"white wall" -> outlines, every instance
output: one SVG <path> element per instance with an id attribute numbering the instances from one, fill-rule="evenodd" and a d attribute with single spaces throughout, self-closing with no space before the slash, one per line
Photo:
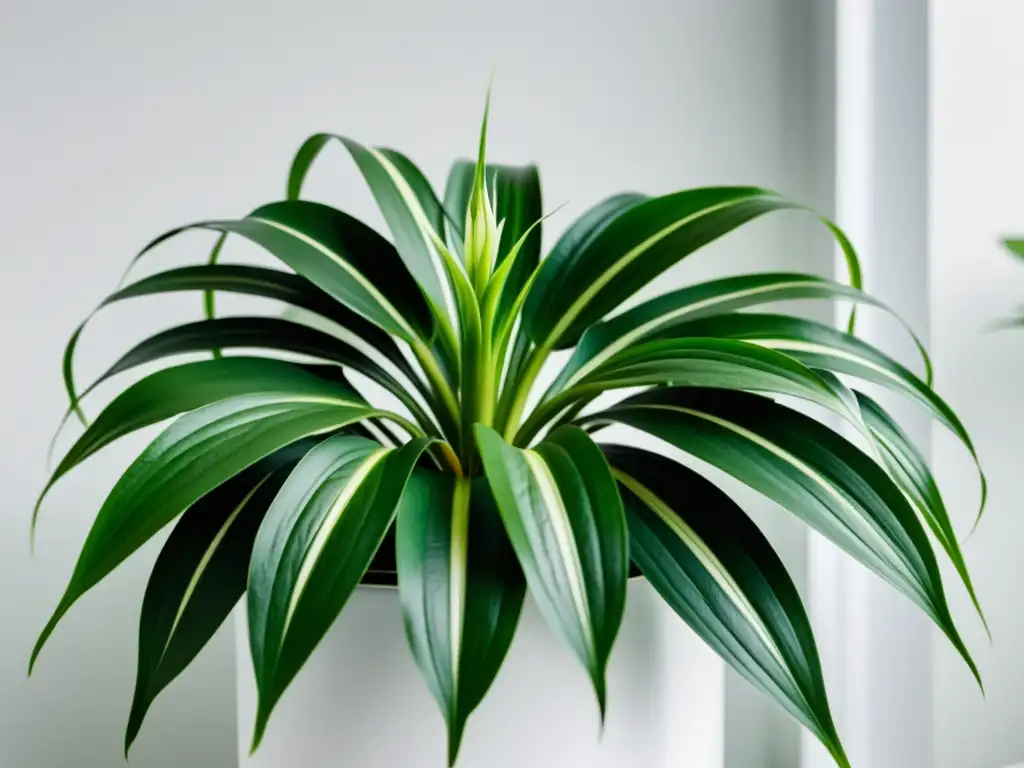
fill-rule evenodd
<path id="1" fill-rule="evenodd" d="M 1024 26 L 1024 4 L 1007 0 L 938 0 L 932 9 L 932 230 L 931 297 L 932 339 L 939 389 L 957 409 L 973 435 L 990 479 L 991 494 L 985 520 L 964 547 L 995 638 L 990 648 L 976 622 L 964 621 L 969 641 L 980 662 L 988 696 L 984 699 L 947 644 L 937 642 L 935 654 L 935 751 L 937 768 L 991 768 L 1024 761 L 1024 664 L 1020 655 L 1024 634 L 1024 591 L 1022 490 L 1024 401 L 1020 384 L 1024 368 L 1024 335 L 1020 331 L 986 332 L 985 327 L 1024 303 L 1024 264 L 1009 257 L 996 242 L 1001 235 L 1024 232 L 1024 110 L 1020 94 L 1024 78 L 1024 50 L 1019 43 Z M 962 452 L 940 429 L 934 435 L 935 467 L 961 531 L 967 532 L 977 497 L 977 485 Z M 971 609 L 961 590 L 952 588 L 954 608 L 967 619 Z"/>
<path id="2" fill-rule="evenodd" d="M 927 345 L 929 335 L 928 276 L 928 0 L 865 0 L 835 4 L 836 78 L 836 217 L 859 248 L 866 291 L 888 303 Z M 932 765 L 931 668 L 932 626 L 925 615 L 890 586 L 817 535 L 810 538 L 809 576 L 813 618 L 837 724 L 852 764 L 882 768 Z M 920 367 L 912 340 L 893 317 L 879 311 L 861 311 L 856 334 L 919 371 Z M 932 421 L 924 411 L 904 397 L 861 383 L 898 421 L 927 456 Z M 811 738 L 806 738 L 805 768 L 824 768 L 835 763 Z M 845 324 L 847 307 L 837 311 L 836 321 Z M 837 253 L 837 270 L 846 260 Z"/>
<path id="3" fill-rule="evenodd" d="M 818 91 L 808 49 L 813 43 L 812 0 L 645 0 L 625 6 L 614 0 L 524 0 L 516 5 L 447 0 L 442 3 L 214 0 L 167 3 L 113 0 L 98 4 L 5 0 L 0 24 L 0 197 L 3 211 L 1 331 L 6 354 L 2 459 L 7 484 L 0 521 L 0 576 L 4 581 L 0 647 L 0 765 L 99 767 L 117 762 L 133 677 L 135 621 L 153 547 L 76 606 L 51 642 L 31 683 L 24 680 L 24 666 L 34 635 L 57 600 L 102 494 L 141 443 L 136 439 L 91 462 L 56 489 L 44 513 L 35 561 L 27 555 L 27 516 L 44 476 L 45 445 L 63 404 L 58 364 L 65 335 L 114 283 L 130 254 L 157 231 L 197 217 L 238 214 L 281 191 L 289 155 L 307 133 L 327 128 L 406 149 L 434 179 L 442 179 L 450 158 L 472 152 L 487 72 L 497 63 L 491 157 L 541 163 L 548 206 L 570 201 L 553 230 L 609 192 L 631 187 L 654 193 L 702 183 L 754 183 L 772 186 L 816 204 L 828 190 L 821 178 Z M 233 644 L 223 633 L 190 672 L 155 705 L 131 763 L 139 766 L 234 765 Z M 790 268 L 827 273 L 832 266 L 825 238 L 806 220 L 787 218 L 756 225 L 670 279 L 697 279 L 722 270 Z M 733 766 L 790 766 L 797 732 L 756 694 L 729 683 L 726 758 Z M 198 298 L 158 300 L 158 315 L 124 307 L 97 321 L 81 349 L 85 378 L 141 334 L 198 313 Z M 379 223 L 350 166 L 337 157 L 314 174 L 311 190 Z M 750 502 L 802 578 L 803 532 L 767 506 Z M 193 239 L 171 248 L 163 263 L 198 258 L 202 244 Z"/>

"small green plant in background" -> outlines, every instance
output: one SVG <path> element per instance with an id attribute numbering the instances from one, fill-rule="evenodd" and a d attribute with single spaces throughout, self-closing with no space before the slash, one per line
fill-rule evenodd
<path id="1" fill-rule="evenodd" d="M 59 621 L 82 596 L 166 525 L 177 521 L 153 569 L 142 606 L 137 683 L 125 743 L 129 748 L 153 699 L 190 663 L 244 595 L 259 703 L 253 743 L 257 747 L 276 704 L 360 583 L 397 585 L 411 651 L 448 725 L 448 761 L 454 764 L 467 718 L 483 699 L 511 644 L 527 589 L 552 629 L 588 671 L 603 718 L 606 668 L 623 617 L 629 575 L 642 574 L 672 609 L 728 662 L 818 737 L 841 766 L 848 763 L 831 717 L 810 622 L 784 565 L 744 510 L 700 472 L 650 450 L 599 442 L 604 426 L 627 425 L 727 473 L 788 509 L 902 592 L 930 616 L 978 675 L 950 615 L 929 531 L 975 597 L 962 553 L 934 479 L 921 453 L 882 407 L 854 387 L 862 380 L 900 392 L 920 404 L 974 452 L 961 421 L 931 387 L 927 354 L 923 378 L 848 332 L 766 308 L 783 299 L 820 299 L 882 306 L 861 290 L 857 255 L 839 228 L 823 219 L 849 260 L 851 285 L 798 273 L 751 273 L 689 285 L 620 310 L 636 292 L 703 246 L 760 216 L 803 207 L 775 193 L 754 187 L 698 188 L 658 197 L 624 193 L 605 199 L 574 222 L 545 254 L 538 169 L 487 164 L 485 115 L 477 160 L 455 163 L 441 199 L 405 155 L 325 133 L 308 138 L 293 161 L 285 200 L 264 205 L 242 219 L 208 221 L 169 231 L 149 244 L 136 261 L 182 231 L 200 229 L 218 234 L 211 259 L 125 283 L 100 306 L 168 292 L 204 292 L 208 318 L 166 330 L 136 345 L 80 394 L 71 371 L 81 326 L 67 345 L 64 371 L 73 413 L 96 384 L 131 369 L 186 353 L 208 352 L 211 358 L 168 366 L 128 386 L 89 424 L 55 469 L 45 489 L 109 443 L 140 428 L 173 419 L 118 480 L 95 518 L 67 589 L 32 653 L 32 663 Z M 300 198 L 304 179 L 322 149 L 336 141 L 350 153 L 384 215 L 391 241 L 341 210 Z M 273 309 L 259 316 L 214 317 L 216 291 L 276 300 L 319 319 L 308 325 Z M 218 261 L 226 237 L 251 240 L 281 261 L 282 270 Z M 823 406 L 853 427 L 863 448 L 778 398 Z M 571 351 L 546 388 L 536 384 L 558 350 Z"/>

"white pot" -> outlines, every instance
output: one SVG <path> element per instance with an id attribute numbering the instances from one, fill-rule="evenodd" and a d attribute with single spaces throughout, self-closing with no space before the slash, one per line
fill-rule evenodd
<path id="1" fill-rule="evenodd" d="M 724 680 L 722 663 L 684 624 L 666 609 L 646 583 L 634 581 L 630 586 L 627 613 L 609 667 L 607 718 L 602 737 L 597 707 L 584 672 L 567 649 L 558 642 L 528 599 L 510 653 L 487 698 L 470 718 L 458 762 L 460 768 L 720 768 L 723 764 Z M 444 721 L 418 673 L 405 642 L 396 590 L 361 588 L 276 707 L 261 748 L 252 757 L 248 753 L 257 700 L 243 612 L 238 623 L 238 741 L 241 768 L 441 768 L 446 765 Z"/>

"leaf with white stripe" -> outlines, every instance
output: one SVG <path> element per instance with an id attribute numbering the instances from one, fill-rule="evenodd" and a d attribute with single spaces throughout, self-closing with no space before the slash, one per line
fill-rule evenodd
<path id="1" fill-rule="evenodd" d="M 37 501 L 31 522 L 34 530 L 41 505 L 51 487 L 62 477 L 91 456 L 119 438 L 138 430 L 195 409 L 232 397 L 243 395 L 305 392 L 313 396 L 328 393 L 336 396 L 343 393 L 346 400 L 353 403 L 361 403 L 363 398 L 341 381 L 326 382 L 314 372 L 326 366 L 301 366 L 290 362 L 261 358 L 231 357 L 184 364 L 153 373 L 128 387 L 105 408 L 69 449 L 52 474 Z"/>
<path id="2" fill-rule="evenodd" d="M 659 296 L 587 329 L 581 338 L 572 356 L 548 391 L 554 394 L 577 382 L 613 356 L 636 343 L 656 335 L 669 336 L 675 326 L 708 316 L 718 315 L 768 303 L 806 299 L 841 300 L 870 305 L 892 313 L 884 304 L 862 291 L 848 285 L 807 274 L 795 273 L 765 273 L 734 276 L 693 285 Z M 904 323 L 921 354 L 926 372 L 925 380 L 930 380 L 931 364 L 924 347 Z"/>
<path id="3" fill-rule="evenodd" d="M 418 469 L 412 476 L 400 503 L 396 525 L 398 582 L 407 636 L 415 659 L 448 724 L 448 764 L 454 764 L 467 718 L 482 700 L 502 664 L 512 640 L 524 599 L 525 581 L 486 482 Z"/>
<path id="4" fill-rule="evenodd" d="M 290 200 L 263 205 L 242 219 L 205 221 L 170 230 L 154 240 L 136 257 L 136 262 L 158 245 L 185 231 L 201 229 L 237 234 L 259 245 L 339 302 L 390 333 L 408 342 L 433 339 L 434 316 L 426 296 L 391 244 L 371 228 L 347 214 L 325 205 L 306 201 Z"/>
<path id="5" fill-rule="evenodd" d="M 105 305 L 127 299 L 176 292 L 201 290 L 245 295 L 277 301 L 313 313 L 334 323 L 344 332 L 359 339 L 378 351 L 404 373 L 409 374 L 412 369 L 391 336 L 378 327 L 333 298 L 301 275 L 276 269 L 240 264 L 215 264 L 181 267 L 147 276 L 118 290 L 105 301 Z"/>
<path id="6" fill-rule="evenodd" d="M 619 353 L 571 388 L 550 399 L 535 410 L 517 435 L 516 442 L 525 445 L 544 423 L 575 403 L 585 402 L 602 393 L 619 389 L 668 385 L 675 386 L 721 388 L 795 397 L 815 403 L 838 413 L 853 424 L 859 426 L 859 414 L 851 409 L 852 399 L 840 395 L 835 386 L 821 375 L 788 355 L 744 341 L 706 337 L 646 341 Z"/>
<path id="7" fill-rule="evenodd" d="M 602 446 L 620 486 L 629 526 L 632 561 L 673 610 L 741 675 L 770 696 L 817 737 L 841 766 L 849 766 L 831 715 L 811 625 L 799 595 L 785 567 L 756 525 L 725 493 L 695 471 L 654 453 L 621 446 Z"/>
<path id="8" fill-rule="evenodd" d="M 417 382 L 416 374 L 391 336 L 382 329 L 336 300 L 302 276 L 279 270 L 236 264 L 208 264 L 177 268 L 145 277 L 119 289 L 106 298 L 73 333 L 66 344 L 63 360 L 63 373 L 71 410 L 80 413 L 79 401 L 84 396 L 77 393 L 74 374 L 74 359 L 78 344 L 86 326 L 99 311 L 108 306 L 129 299 L 176 292 L 201 290 L 209 297 L 216 291 L 247 295 L 279 301 L 313 313 L 329 320 L 344 334 L 350 334 L 378 351 L 412 381 Z"/>
<path id="9" fill-rule="evenodd" d="M 926 460 L 910 438 L 879 404 L 865 394 L 855 393 L 865 422 L 879 448 L 883 460 L 892 475 L 898 482 L 952 562 L 987 630 L 988 626 L 973 584 L 967 564 L 940 491 Z"/>
<path id="10" fill-rule="evenodd" d="M 411 471 L 431 440 L 417 439 L 398 449 L 384 448 L 371 440 L 341 434 L 319 444 L 306 455 L 290 475 L 271 506 L 258 531 L 252 553 L 248 583 L 249 635 L 258 693 L 258 707 L 252 748 L 259 744 L 272 711 L 281 696 L 333 622 L 368 569 L 395 516 L 396 510 Z"/>
<path id="11" fill-rule="evenodd" d="M 741 340 L 783 353 L 812 367 L 852 376 L 874 383 L 909 397 L 924 408 L 937 420 L 955 434 L 972 456 L 980 479 L 981 497 L 978 520 L 984 509 L 987 492 L 987 483 L 972 441 L 964 425 L 950 406 L 926 383 L 905 367 L 878 349 L 854 336 L 818 322 L 797 317 L 773 314 L 735 313 L 706 318 L 678 326 L 669 332 L 674 336 L 713 337 Z"/>
<path id="12" fill-rule="evenodd" d="M 446 302 L 440 278 L 441 272 L 430 238 L 422 232 L 420 218 L 421 214 L 438 235 L 444 237 L 444 210 L 423 174 L 408 158 L 394 150 L 366 147 L 347 137 L 335 134 L 321 133 L 309 137 L 299 149 L 293 161 L 288 180 L 288 199 L 298 199 L 310 168 L 324 148 L 333 141 L 340 142 L 352 157 L 375 199 L 393 236 L 397 253 L 436 308 L 445 308 Z M 412 191 L 413 199 L 409 198 L 407 191 Z M 414 203 L 421 211 L 413 210 Z"/>
<path id="13" fill-rule="evenodd" d="M 524 307 L 524 322 L 527 334 L 543 350 L 573 346 L 585 331 L 660 274 L 686 256 L 748 222 L 770 212 L 802 207 L 771 191 L 748 187 L 724 187 L 691 189 L 637 203 L 612 218 L 583 241 L 557 245 L 543 264 Z M 860 276 L 856 255 L 843 234 L 832 223 L 825 221 L 846 254 L 854 287 L 859 287 Z"/>
<path id="14" fill-rule="evenodd" d="M 898 589 L 928 614 L 949 638 L 977 679 L 978 671 L 957 630 L 949 610 L 938 566 L 925 530 L 901 489 L 874 460 L 839 434 L 814 419 L 758 395 L 721 390 L 662 388 L 635 396 L 606 411 L 583 419 L 589 424 L 622 423 L 652 435 L 728 473 L 791 511 Z"/>
<path id="15" fill-rule="evenodd" d="M 139 731 L 148 710 L 157 695 L 189 665 L 225 621 L 245 591 L 250 554 L 259 524 L 291 469 L 312 444 L 302 443 L 276 453 L 218 487 L 191 506 L 182 516 L 164 545 L 151 573 L 143 602 L 140 621 L 138 663 L 135 691 L 125 739 L 126 754 Z"/>
<path id="16" fill-rule="evenodd" d="M 278 317 L 235 316 L 198 321 L 173 327 L 147 338 L 130 349 L 83 392 L 82 398 L 101 383 L 114 376 L 140 366 L 178 355 L 220 349 L 268 350 L 296 354 L 333 362 L 360 373 L 396 394 L 404 394 L 405 387 L 381 366 L 361 350 L 338 337 L 307 325 Z"/>
<path id="17" fill-rule="evenodd" d="M 143 340 L 129 350 L 81 393 L 80 400 L 88 395 L 98 386 L 112 377 L 140 366 L 178 355 L 206 351 L 221 351 L 230 349 L 265 350 L 289 353 L 336 363 L 351 371 L 360 373 L 391 393 L 410 411 L 423 428 L 427 429 L 431 421 L 417 400 L 408 391 L 409 385 L 400 382 L 385 368 L 359 348 L 332 334 L 305 324 L 278 317 L 242 316 L 204 320 L 173 327 Z M 413 377 L 414 387 L 419 378 Z"/>
<path id="18" fill-rule="evenodd" d="M 533 449 L 521 450 L 506 443 L 497 432 L 478 423 L 475 431 L 485 473 L 513 546 L 540 611 L 557 635 L 570 646 L 591 677 L 603 719 L 605 704 L 605 667 L 623 615 L 628 569 L 628 540 L 621 499 L 606 460 L 587 434 L 576 427 L 563 427 Z"/>
<path id="19" fill-rule="evenodd" d="M 141 453 L 111 491 L 92 525 L 65 593 L 37 641 L 30 660 L 30 669 L 55 626 L 77 600 L 160 530 L 200 498 L 256 462 L 290 444 L 307 437 L 326 434 L 365 419 L 389 414 L 349 400 L 349 390 L 323 382 L 320 392 L 311 392 L 306 383 L 295 391 L 235 396 L 187 413 L 176 420 Z"/>
<path id="20" fill-rule="evenodd" d="M 542 232 L 540 226 L 533 226 L 543 217 L 541 189 L 538 169 L 535 165 L 519 166 L 487 164 L 485 174 L 486 187 L 492 192 L 496 220 L 503 223 L 495 264 L 496 269 L 503 263 L 519 240 L 525 236 L 505 284 L 500 315 L 504 315 L 539 263 L 542 243 Z M 458 223 L 457 235 L 462 237 L 462 226 L 465 221 L 473 185 L 476 163 L 469 160 L 459 160 L 451 169 L 445 191 L 445 205 L 452 219 Z M 462 255 L 462 244 L 457 236 L 454 243 L 457 254 Z"/>

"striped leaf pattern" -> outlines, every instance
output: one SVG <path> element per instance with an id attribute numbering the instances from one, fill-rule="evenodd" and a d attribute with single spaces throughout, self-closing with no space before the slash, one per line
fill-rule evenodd
<path id="1" fill-rule="evenodd" d="M 603 718 L 605 703 L 605 668 L 624 610 L 628 561 L 626 528 L 623 510 L 613 479 L 600 450 L 582 430 L 567 426 L 534 449 L 522 450 L 509 445 L 493 430 L 478 426 L 477 437 L 488 481 L 532 593 L 551 628 L 567 643 L 590 674 Z"/>
<path id="2" fill-rule="evenodd" d="M 723 491 L 695 472 L 655 453 L 619 446 L 604 447 L 620 487 L 629 523 L 632 559 L 668 604 L 737 671 L 773 698 L 823 742 L 841 766 L 848 764 L 831 716 L 811 626 L 796 589 L 784 566 L 757 527 Z"/>
<path id="3" fill-rule="evenodd" d="M 249 635 L 260 703 L 252 746 L 257 747 L 274 706 L 360 582 L 393 521 L 406 483 L 428 440 L 417 440 L 397 449 L 388 449 L 370 440 L 343 434 L 331 438 L 314 447 L 297 465 L 267 511 L 253 545 L 248 582 Z"/>
<path id="4" fill-rule="evenodd" d="M 791 511 L 900 590 L 927 613 L 952 642 L 977 678 L 978 671 L 951 618 L 938 566 L 921 523 L 900 488 L 878 464 L 843 437 L 809 417 L 756 395 L 703 389 L 665 388 L 638 395 L 592 418 L 618 422 L 637 428 L 725 471 Z"/>
<path id="5" fill-rule="evenodd" d="M 161 551 L 152 571 L 143 602 L 139 635 L 139 656 L 135 692 L 126 735 L 126 753 L 138 734 L 146 714 L 155 697 L 186 668 L 224 622 L 245 591 L 250 555 L 257 530 L 277 492 L 302 454 L 313 445 L 300 442 L 273 455 L 220 486 L 195 503 L 182 515 Z"/>
<path id="6" fill-rule="evenodd" d="M 399 589 L 407 637 L 414 657 L 449 726 L 449 763 L 455 763 L 467 718 L 483 699 L 511 644 L 525 594 L 525 581 L 485 481 L 420 470 L 412 476 L 398 511 L 396 547 Z"/>
<path id="7" fill-rule="evenodd" d="M 908 397 L 957 436 L 980 469 L 984 509 L 985 480 L 966 426 L 932 386 L 931 360 L 909 327 L 921 360 L 898 361 L 856 337 L 853 312 L 844 331 L 802 318 L 780 301 L 825 300 L 872 312 L 892 312 L 863 291 L 858 255 L 840 227 L 814 213 L 845 257 L 848 280 L 770 270 L 669 286 L 666 270 L 751 221 L 806 207 L 771 190 L 738 186 L 689 189 L 653 197 L 631 192 L 612 195 L 578 216 L 545 251 L 546 218 L 537 166 L 499 164 L 487 158 L 489 95 L 474 160 L 454 163 L 439 198 L 424 172 L 403 152 L 332 133 L 312 134 L 292 157 L 285 194 L 240 218 L 214 218 L 170 230 L 149 243 L 129 262 L 129 275 L 97 308 L 113 314 L 126 301 L 187 292 L 201 293 L 192 316 L 137 342 L 79 383 L 76 352 L 93 313 L 73 331 L 62 360 L 68 407 L 50 453 L 76 413 L 85 428 L 60 455 L 32 514 L 32 531 L 54 484 L 122 437 L 153 427 L 155 436 L 116 482 L 98 511 L 67 585 L 31 656 L 30 668 L 63 616 L 89 591 L 160 531 L 174 523 L 147 584 L 140 623 L 137 682 L 124 745 L 131 747 L 154 700 L 188 666 L 243 596 L 259 700 L 252 746 L 258 746 L 282 697 L 361 583 L 397 587 L 410 651 L 447 725 L 447 762 L 454 766 L 469 722 L 503 665 L 527 594 L 589 675 L 602 720 L 606 709 L 606 671 L 624 615 L 627 578 L 640 575 L 716 652 L 819 739 L 840 767 L 849 764 L 830 712 L 810 622 L 782 561 L 737 504 L 704 477 L 708 464 L 771 498 L 891 584 L 935 622 L 978 675 L 949 609 L 936 552 L 949 559 L 984 623 L 981 605 L 949 511 L 923 453 L 882 405 L 859 390 L 865 382 Z M 348 155 L 382 215 L 386 235 L 324 201 L 305 199 L 308 174 L 331 145 Z M 188 231 L 211 232 L 193 263 L 135 276 L 165 242 Z M 615 423 L 645 434 L 697 461 L 690 467 L 658 453 L 600 443 L 604 428 Z M 277 267 L 230 262 L 245 240 L 277 260 Z M 83 410 L 112 385 L 120 388 L 89 425 Z M 245 314 L 229 314 L 218 293 L 244 299 Z M 851 439 L 804 410 L 852 425 Z M 637 291 L 659 289 L 636 304 Z"/>

